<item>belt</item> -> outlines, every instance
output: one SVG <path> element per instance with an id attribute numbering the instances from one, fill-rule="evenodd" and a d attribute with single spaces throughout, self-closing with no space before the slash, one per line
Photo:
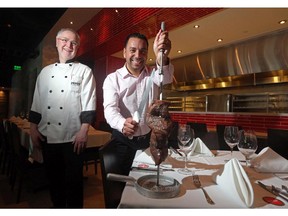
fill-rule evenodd
<path id="1" fill-rule="evenodd" d="M 144 140 L 149 137 L 149 133 L 144 135 L 139 136 L 135 136 L 133 137 L 133 141 L 137 141 Z"/>

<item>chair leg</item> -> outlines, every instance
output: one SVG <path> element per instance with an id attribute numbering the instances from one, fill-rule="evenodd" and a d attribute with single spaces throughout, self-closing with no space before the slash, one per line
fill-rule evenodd
<path id="1" fill-rule="evenodd" d="M 95 175 L 97 175 L 97 159 L 96 161 L 95 159 L 94 164 Z"/>
<path id="2" fill-rule="evenodd" d="M 20 198 L 22 190 L 23 181 L 24 177 L 24 174 L 22 173 L 20 173 L 19 180 L 19 184 L 18 187 L 19 185 L 17 192 L 17 196 L 16 201 L 17 205 L 20 201 Z"/>

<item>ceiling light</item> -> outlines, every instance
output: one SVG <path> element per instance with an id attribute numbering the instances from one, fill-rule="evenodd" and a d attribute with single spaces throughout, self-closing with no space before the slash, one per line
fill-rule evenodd
<path id="1" fill-rule="evenodd" d="M 70 21 L 70 24 L 73 25 L 73 21 Z"/>
<path id="2" fill-rule="evenodd" d="M 201 26 L 198 25 L 194 25 L 194 28 L 199 28 Z"/>
<path id="3" fill-rule="evenodd" d="M 178 54 L 182 53 L 182 50 L 177 50 L 177 53 L 180 53 Z"/>
<path id="4" fill-rule="evenodd" d="M 152 61 L 154 60 L 151 58 L 149 58 L 150 63 Z"/>
<path id="5" fill-rule="evenodd" d="M 277 23 L 281 24 L 284 24 L 288 21 L 286 20 L 282 20 Z"/>
<path id="6" fill-rule="evenodd" d="M 221 38 L 217 39 L 217 42 L 222 42 L 223 40 L 224 39 Z"/>
<path id="7" fill-rule="evenodd" d="M 91 26 L 90 30 L 93 31 L 94 30 Z"/>

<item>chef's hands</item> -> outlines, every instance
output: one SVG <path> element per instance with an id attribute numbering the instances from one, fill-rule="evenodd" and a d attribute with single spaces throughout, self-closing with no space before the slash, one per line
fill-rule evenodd
<path id="1" fill-rule="evenodd" d="M 74 153 L 75 151 L 78 155 L 79 154 L 85 150 L 88 138 L 88 132 L 90 124 L 85 123 L 83 124 L 82 124 L 80 129 L 76 134 L 75 138 L 72 144 L 74 145 Z"/>
<path id="2" fill-rule="evenodd" d="M 167 65 L 169 64 L 169 60 L 168 56 L 170 52 L 171 48 L 171 42 L 168 37 L 168 31 L 164 31 L 160 30 L 159 31 L 156 36 L 154 41 L 153 48 L 155 54 L 157 59 L 157 64 L 160 65 L 161 65 L 161 57 L 163 51 L 163 65 Z"/>
<path id="3" fill-rule="evenodd" d="M 135 121 L 134 121 L 132 117 L 129 117 L 129 119 L 128 117 L 124 123 L 124 127 L 123 125 L 122 131 L 123 135 L 128 137 L 133 136 L 136 131 L 138 127 L 138 123 Z"/>
<path id="4" fill-rule="evenodd" d="M 30 122 L 30 134 L 33 145 L 33 147 L 40 148 L 41 148 L 41 142 L 44 142 L 45 140 L 44 136 L 40 133 L 38 129 L 38 125 L 34 123 Z"/>

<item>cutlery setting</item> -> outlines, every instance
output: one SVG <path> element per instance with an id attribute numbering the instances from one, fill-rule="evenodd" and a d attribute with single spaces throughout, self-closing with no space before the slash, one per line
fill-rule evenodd
<path id="1" fill-rule="evenodd" d="M 196 187 L 202 189 L 202 190 L 204 193 L 206 199 L 209 204 L 213 205 L 215 204 L 214 202 L 210 197 L 206 191 L 202 186 L 198 175 L 193 175 L 192 178 L 193 176 L 193 181 Z"/>
<path id="2" fill-rule="evenodd" d="M 275 195 L 280 197 L 285 200 L 288 201 L 288 193 L 286 189 L 288 188 L 284 185 L 282 185 L 282 190 L 279 188 L 273 185 L 269 186 L 264 184 L 260 181 L 258 181 L 258 184 L 264 189 Z"/>

